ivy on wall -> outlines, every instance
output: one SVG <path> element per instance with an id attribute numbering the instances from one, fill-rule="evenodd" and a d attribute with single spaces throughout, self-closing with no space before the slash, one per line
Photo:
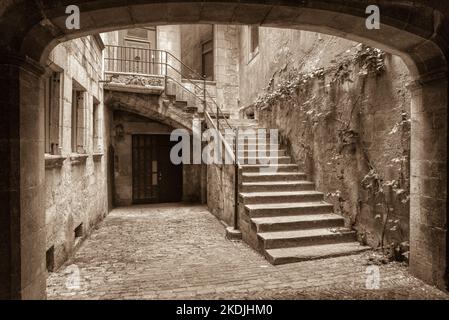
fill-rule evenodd
<path id="1" fill-rule="evenodd" d="M 365 169 L 357 181 L 363 193 L 357 196 L 359 200 L 348 199 L 347 192 L 340 190 L 329 191 L 327 196 L 341 214 L 350 218 L 350 225 L 360 225 L 359 217 L 362 206 L 369 204 L 374 222 L 380 226 L 379 247 L 392 258 L 402 260 L 408 256 L 408 234 L 403 232 L 401 225 L 408 225 L 408 221 L 401 221 L 394 210 L 403 210 L 397 205 L 409 206 L 409 164 L 410 120 L 406 111 L 400 113 L 401 120 L 397 122 L 388 134 L 401 142 L 398 146 L 403 151 L 401 156 L 390 159 L 387 167 L 395 172 L 396 179 L 387 179 L 381 175 L 385 170 L 385 164 L 376 163 L 361 136 L 360 120 L 364 112 L 362 105 L 368 98 L 364 91 L 365 81 L 368 77 L 380 79 L 386 73 L 385 54 L 382 50 L 360 45 L 352 58 L 344 60 L 327 69 L 320 68 L 308 73 L 300 73 L 295 70 L 288 72 L 275 88 L 272 81 L 255 103 L 247 108 L 246 114 L 264 114 L 264 117 L 277 117 L 272 113 L 273 108 L 287 106 L 291 109 L 300 111 L 301 119 L 306 131 L 302 136 L 308 136 L 317 125 L 327 126 L 334 122 L 337 135 L 327 165 L 334 168 L 343 159 L 353 162 L 357 153 L 363 161 Z M 335 106 L 329 105 L 325 108 L 316 107 L 325 100 L 313 90 L 314 83 L 321 83 L 325 87 L 325 78 L 336 91 L 347 84 L 358 81 L 357 91 L 354 89 L 344 111 L 335 110 Z M 299 146 L 305 158 L 314 159 L 313 146 L 304 138 L 293 141 L 281 129 L 281 141 Z M 364 241 L 366 229 L 358 228 L 360 239 Z M 352 212 L 347 212 L 347 202 L 353 200 Z M 344 170 L 337 178 L 342 181 L 346 180 Z M 327 99 L 326 103 L 332 103 L 332 99 Z M 330 90 L 324 94 L 333 95 Z"/>

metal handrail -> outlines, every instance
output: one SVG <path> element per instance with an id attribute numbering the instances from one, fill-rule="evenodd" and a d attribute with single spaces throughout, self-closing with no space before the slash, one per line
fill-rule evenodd
<path id="1" fill-rule="evenodd" d="M 214 105 L 217 111 L 217 119 L 223 119 L 228 128 L 233 129 L 219 105 L 218 105 L 214 99 L 206 89 L 206 81 L 205 76 L 201 75 L 195 70 L 186 64 L 170 52 L 159 49 L 139 48 L 114 45 L 106 45 L 107 53 L 111 53 L 109 48 L 118 49 L 112 52 L 114 54 L 119 52 L 126 57 L 125 58 L 121 57 L 120 58 L 107 56 L 105 59 L 108 63 L 108 70 L 105 72 L 110 72 L 115 70 L 109 70 L 111 61 L 113 66 L 118 62 L 121 63 L 119 72 L 125 72 L 121 69 L 128 67 L 127 63 L 133 66 L 142 66 L 142 70 L 148 63 L 147 70 L 153 69 L 154 65 L 165 66 L 166 72 L 162 75 L 163 68 L 160 68 L 158 75 L 168 76 L 167 68 L 169 68 L 183 77 L 184 73 L 168 63 L 168 57 L 172 57 L 176 61 L 180 63 L 184 67 L 200 78 L 204 83 L 203 89 L 189 78 L 185 78 L 188 82 L 201 91 L 204 91 L 203 100 L 210 99 Z M 152 56 L 152 53 L 159 53 L 158 59 L 151 58 L 151 60 L 145 61 L 136 60 L 129 58 L 132 53 L 138 53 L 140 52 L 145 53 L 144 56 L 148 57 Z M 132 73 L 141 74 L 146 74 L 138 71 L 132 70 Z M 181 83 L 177 82 L 178 84 L 186 89 Z M 190 93 L 198 97 L 196 94 L 190 91 Z M 127 49 L 128 50 L 128 59 L 127 56 Z"/>
<path id="2" fill-rule="evenodd" d="M 226 118 L 225 115 L 222 110 L 213 98 L 205 88 L 205 85 L 203 90 L 204 90 L 206 94 L 216 106 L 218 111 L 221 115 L 225 121 L 225 122 L 230 129 L 234 129 L 233 128 L 229 123 Z M 194 73 L 194 75 L 198 76 L 198 77 L 204 81 L 206 81 L 205 79 L 205 75 L 201 75 L 183 62 L 171 53 L 167 52 L 169 56 L 173 57 L 176 61 L 178 61 L 181 65 L 185 67 Z M 181 72 L 177 70 L 173 66 L 169 65 L 168 66 L 172 68 L 171 69 L 175 71 L 182 76 L 183 76 L 182 71 Z M 198 88 L 202 89 L 201 88 L 188 78 L 185 79 Z"/>
<path id="3" fill-rule="evenodd" d="M 178 58 L 171 53 L 172 52 L 165 51 L 168 55 L 172 57 L 177 61 L 183 66 L 187 68 L 190 72 L 191 71 L 197 76 L 201 79 L 205 78 L 204 77 L 204 75 L 200 75 L 198 72 L 187 65 Z"/>

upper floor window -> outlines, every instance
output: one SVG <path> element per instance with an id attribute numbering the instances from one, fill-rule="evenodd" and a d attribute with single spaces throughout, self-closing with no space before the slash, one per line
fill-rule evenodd
<path id="1" fill-rule="evenodd" d="M 249 40 L 248 38 L 249 48 L 249 61 L 255 57 L 258 54 L 259 50 L 259 26 L 257 25 L 252 25 L 248 27 L 248 32 Z"/>
<path id="2" fill-rule="evenodd" d="M 92 139 L 93 153 L 97 153 L 102 151 L 101 140 L 101 129 L 100 108 L 100 103 L 94 96 L 93 100 L 92 117 Z"/>
<path id="3" fill-rule="evenodd" d="M 202 43 L 202 74 L 207 80 L 211 80 L 212 81 L 214 77 L 214 66 L 213 45 L 213 40 L 211 39 Z"/>
<path id="4" fill-rule="evenodd" d="M 53 72 L 50 77 L 46 79 L 44 87 L 45 93 L 45 102 L 44 100 L 45 108 L 45 153 L 53 155 L 57 155 L 60 154 L 60 137 L 61 115 L 60 111 L 61 97 L 61 73 Z"/>
<path id="5" fill-rule="evenodd" d="M 148 39 L 148 30 L 145 28 L 134 28 L 132 29 L 128 29 L 127 32 L 127 36 L 130 37 L 145 39 Z"/>
<path id="6" fill-rule="evenodd" d="M 84 154 L 86 153 L 85 144 L 85 121 L 86 117 L 85 94 L 86 94 L 85 90 L 81 88 L 74 83 L 72 91 L 72 153 Z"/>

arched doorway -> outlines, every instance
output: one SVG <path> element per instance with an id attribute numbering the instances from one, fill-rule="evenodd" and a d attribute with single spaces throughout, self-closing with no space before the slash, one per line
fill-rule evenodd
<path id="1" fill-rule="evenodd" d="M 412 7 L 404 1 L 380 5 L 382 16 L 380 30 L 368 30 L 365 26 L 367 1 L 310 1 L 299 4 L 295 0 L 275 1 L 179 1 L 173 2 L 143 1 L 77 1 L 81 12 L 81 30 L 68 30 L 65 26 L 65 8 L 74 1 L 42 4 L 23 0 L 1 4 L 0 69 L 3 89 L 1 126 L 0 179 L 1 232 L 0 298 L 45 298 L 45 218 L 43 202 L 44 151 L 42 121 L 34 121 L 42 118 L 43 108 L 41 103 L 43 87 L 41 77 L 49 52 L 57 43 L 93 33 L 148 24 L 193 23 L 244 24 L 301 29 L 329 34 L 361 42 L 400 56 L 407 65 L 414 79 L 410 87 L 412 94 L 411 208 L 410 217 L 411 230 L 410 241 L 411 247 L 410 268 L 413 274 L 444 289 L 447 272 L 447 124 L 448 82 L 447 62 L 449 37 L 448 7 L 441 2 L 428 5 L 426 0 L 416 1 Z"/>

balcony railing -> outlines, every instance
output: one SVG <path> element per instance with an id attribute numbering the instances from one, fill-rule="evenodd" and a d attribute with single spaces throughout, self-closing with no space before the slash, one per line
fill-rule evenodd
<path id="1" fill-rule="evenodd" d="M 109 45 L 106 46 L 105 61 L 105 71 L 107 72 L 152 75 L 165 75 L 165 64 L 167 60 L 167 52 L 161 50 L 140 48 Z"/>

